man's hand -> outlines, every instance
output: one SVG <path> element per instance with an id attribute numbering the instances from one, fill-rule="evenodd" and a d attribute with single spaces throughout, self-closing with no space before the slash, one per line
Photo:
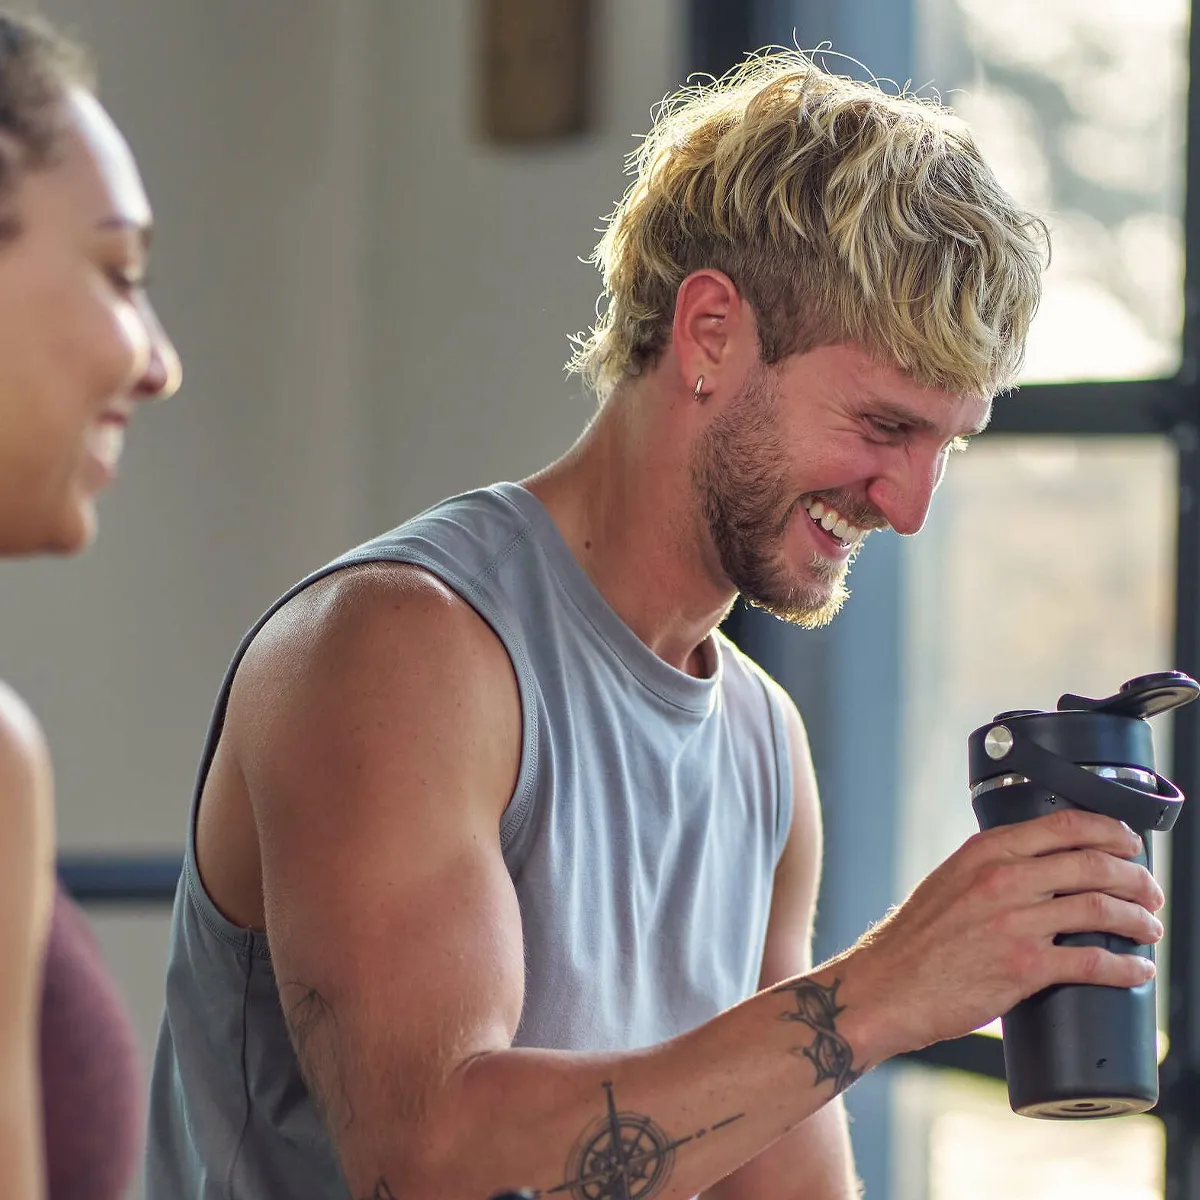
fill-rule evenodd
<path id="1" fill-rule="evenodd" d="M 1087 983 L 1129 988 L 1143 983 L 1155 973 L 1152 961 L 1132 954 L 1116 954 L 1099 947 L 1055 946 L 1057 934 L 1094 931 L 1120 934 L 1140 944 L 1153 944 L 1163 936 L 1162 924 L 1153 914 L 1165 903 L 1161 888 L 1144 866 L 1128 861 L 1142 850 L 1140 838 L 1117 820 L 1078 810 L 1062 810 L 1046 817 L 977 834 L 921 883 L 906 902 L 868 933 L 845 958 L 846 1002 L 872 1000 L 871 1061 L 973 1031 L 1037 991 L 1056 983 Z"/>

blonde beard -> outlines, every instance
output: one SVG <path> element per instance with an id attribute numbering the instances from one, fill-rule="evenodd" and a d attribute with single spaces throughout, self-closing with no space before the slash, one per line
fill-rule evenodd
<path id="1" fill-rule="evenodd" d="M 746 602 L 767 612 L 781 620 L 807 630 L 814 630 L 827 626 L 841 610 L 850 593 L 845 583 L 851 561 L 834 563 L 814 553 L 809 564 L 809 570 L 814 578 L 829 588 L 817 595 L 817 587 L 795 588 L 784 600 L 764 602 L 745 595 Z"/>

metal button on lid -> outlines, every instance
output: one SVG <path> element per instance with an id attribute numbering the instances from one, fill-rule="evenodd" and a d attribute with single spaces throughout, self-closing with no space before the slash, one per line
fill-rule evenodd
<path id="1" fill-rule="evenodd" d="M 985 752 L 992 760 L 997 760 L 1006 756 L 1012 748 L 1014 740 L 1011 732 L 1005 725 L 997 725 L 989 729 L 984 738 L 984 746 Z"/>

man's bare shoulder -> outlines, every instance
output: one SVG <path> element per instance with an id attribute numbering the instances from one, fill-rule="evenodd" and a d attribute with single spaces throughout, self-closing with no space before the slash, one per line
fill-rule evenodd
<path id="1" fill-rule="evenodd" d="M 240 674 L 278 678 L 280 672 L 327 668 L 340 672 L 362 668 L 377 677 L 399 670 L 419 670 L 424 664 L 449 669 L 457 662 L 485 671 L 492 669 L 508 674 L 508 657 L 497 635 L 475 609 L 446 583 L 427 570 L 409 563 L 374 562 L 339 570 L 309 586 L 273 614 L 247 651 Z"/>
<path id="2" fill-rule="evenodd" d="M 520 707 L 513 665 L 499 637 L 471 605 L 440 579 L 415 565 L 386 563 L 349 567 L 311 585 L 276 612 L 253 641 L 234 680 L 225 731 L 231 750 L 244 767 L 285 756 L 299 761 L 310 753 L 310 739 L 319 737 L 325 764 L 340 762 L 345 772 L 394 774 L 398 757 L 412 763 L 430 758 L 430 771 L 467 770 L 465 761 L 494 766 L 505 777 L 520 745 Z"/>

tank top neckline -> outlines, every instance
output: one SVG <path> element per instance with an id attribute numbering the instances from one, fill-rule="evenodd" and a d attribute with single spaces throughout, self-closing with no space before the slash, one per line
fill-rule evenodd
<path id="1" fill-rule="evenodd" d="M 549 512 L 531 492 L 515 482 L 501 482 L 489 489 L 515 508 L 528 523 L 541 550 L 573 602 L 635 678 L 656 695 L 679 708 L 703 716 L 712 711 L 723 674 L 723 649 L 719 638 L 711 633 L 702 645 L 703 655 L 712 669 L 706 678 L 697 678 L 670 665 L 651 650 L 620 617 L 593 582 L 575 556 Z"/>

